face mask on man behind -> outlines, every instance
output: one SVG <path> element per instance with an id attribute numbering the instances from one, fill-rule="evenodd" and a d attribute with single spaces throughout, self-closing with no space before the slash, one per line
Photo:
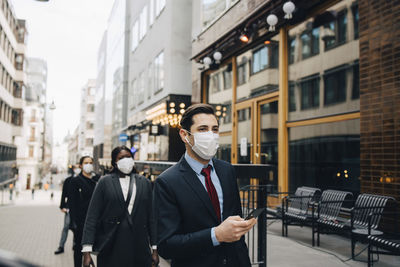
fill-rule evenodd
<path id="1" fill-rule="evenodd" d="M 206 160 L 210 160 L 211 158 L 215 156 L 216 153 L 219 146 L 219 134 L 209 131 L 207 132 L 198 132 L 193 134 L 194 138 L 194 145 L 191 145 L 187 137 L 185 138 L 188 143 L 191 147 L 194 152 L 201 158 Z M 188 130 L 187 132 L 191 134 Z"/>

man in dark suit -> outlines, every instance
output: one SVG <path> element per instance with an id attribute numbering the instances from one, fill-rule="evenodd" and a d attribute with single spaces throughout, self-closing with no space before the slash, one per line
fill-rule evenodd
<path id="1" fill-rule="evenodd" d="M 171 267 L 217 267 L 221 266 L 238 267 L 247 267 L 251 266 L 243 236 L 256 224 L 256 219 L 242 220 L 240 200 L 234 169 L 232 165 L 221 160 L 213 159 L 218 147 L 218 137 L 219 125 L 212 106 L 205 104 L 197 104 L 189 107 L 183 115 L 180 123 L 181 127 L 179 134 L 186 147 L 186 153 L 177 164 L 164 172 L 156 179 L 154 191 L 155 205 L 155 210 L 158 222 L 158 248 L 160 256 L 172 260 Z"/>
<path id="2" fill-rule="evenodd" d="M 63 227 L 58 249 L 53 253 L 56 254 L 60 254 L 64 252 L 64 246 L 67 239 L 69 229 L 72 229 L 70 221 L 70 216 L 68 203 L 70 182 L 74 176 L 74 171 L 79 168 L 78 167 L 73 165 L 71 166 L 70 166 L 68 171 L 70 175 L 70 176 L 65 179 L 63 185 L 62 190 L 62 194 L 59 208 L 60 208 L 61 212 L 65 213 L 64 220 L 64 227 Z"/>

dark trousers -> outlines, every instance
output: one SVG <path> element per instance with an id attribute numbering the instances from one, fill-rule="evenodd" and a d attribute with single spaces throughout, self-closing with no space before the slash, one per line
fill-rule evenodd
<path id="1" fill-rule="evenodd" d="M 82 267 L 82 262 L 83 264 L 82 257 L 83 257 L 81 241 L 82 241 L 83 229 L 82 227 L 77 227 L 74 232 L 74 267 Z"/>

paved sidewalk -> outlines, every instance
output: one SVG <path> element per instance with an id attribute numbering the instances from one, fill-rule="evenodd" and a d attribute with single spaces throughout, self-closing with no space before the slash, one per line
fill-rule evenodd
<path id="1" fill-rule="evenodd" d="M 0 249 L 15 253 L 22 258 L 40 266 L 57 267 L 68 267 L 73 266 L 72 235 L 70 231 L 65 248 L 65 253 L 58 255 L 54 255 L 54 251 L 57 247 L 60 238 L 64 215 L 58 208 L 60 196 L 60 191 L 55 191 L 53 202 L 50 198 L 50 192 L 41 191 L 35 192 L 35 200 L 31 199 L 30 192 L 26 191 L 20 194 L 18 199 L 4 206 L 0 206 Z M 325 267 L 350 266 L 357 267 L 366 266 L 365 263 L 349 260 L 350 254 L 350 244 L 348 239 L 335 236 L 322 236 L 320 248 L 311 248 L 311 230 L 306 227 L 289 227 L 289 238 L 280 237 L 281 226 L 279 220 L 268 227 L 267 248 L 267 260 L 268 266 L 291 267 L 316 267 L 321 265 Z M 380 261 L 373 266 L 377 267 L 400 266 L 400 257 L 386 256 L 381 256 Z M 163 260 L 159 266 L 166 267 L 170 265 Z M 367 253 L 363 252 L 358 258 L 364 260 Z M 356 250 L 360 251 L 366 245 L 358 245 Z"/>

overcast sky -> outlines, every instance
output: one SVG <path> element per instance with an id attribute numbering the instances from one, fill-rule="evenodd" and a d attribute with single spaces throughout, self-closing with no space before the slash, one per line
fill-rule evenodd
<path id="1" fill-rule="evenodd" d="M 80 90 L 86 83 L 88 79 L 96 78 L 97 52 L 114 0 L 51 0 L 47 2 L 40 2 L 33 0 L 11 0 L 17 18 L 26 20 L 29 33 L 27 47 L 27 56 L 41 58 L 47 61 L 48 67 L 47 102 L 54 100 L 56 107 L 54 114 L 54 138 L 55 142 L 61 142 L 69 130 L 71 134 L 79 122 L 80 104 Z"/>

